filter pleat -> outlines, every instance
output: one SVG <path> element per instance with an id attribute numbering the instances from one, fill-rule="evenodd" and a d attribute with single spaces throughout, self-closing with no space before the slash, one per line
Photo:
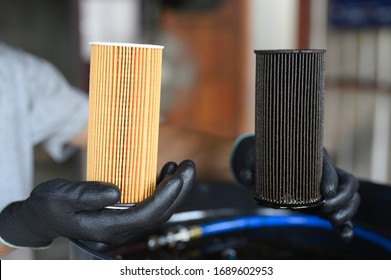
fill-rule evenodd
<path id="1" fill-rule="evenodd" d="M 256 51 L 256 187 L 255 198 L 262 203 L 275 207 L 304 207 L 318 204 L 321 200 L 320 188 L 319 186 L 322 173 L 323 143 L 324 64 L 324 50 L 277 50 L 275 51 Z"/>
<path id="2" fill-rule="evenodd" d="M 156 186 L 156 175 L 157 161 L 160 96 L 162 47 L 149 45 L 111 44 L 91 44 L 88 139 L 87 156 L 87 180 L 108 182 L 117 185 L 121 191 L 120 203 L 138 203 L 152 194 Z"/>

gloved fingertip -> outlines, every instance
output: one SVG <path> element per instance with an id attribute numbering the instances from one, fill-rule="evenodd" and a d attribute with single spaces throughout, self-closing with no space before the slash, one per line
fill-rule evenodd
<path id="1" fill-rule="evenodd" d="M 76 206 L 84 210 L 88 210 L 99 209 L 104 207 L 113 205 L 119 201 L 121 193 L 118 187 L 112 183 L 92 181 L 87 181 L 76 183 L 73 187 L 75 190 L 74 195 L 76 199 L 73 200 Z"/>
<path id="2" fill-rule="evenodd" d="M 168 162 L 163 166 L 162 171 L 163 172 L 167 174 L 173 174 L 175 171 L 177 167 L 177 164 L 174 162 Z"/>
<path id="3" fill-rule="evenodd" d="M 179 164 L 177 169 L 176 170 L 175 174 L 179 176 L 183 181 L 184 185 L 186 185 L 193 184 L 195 180 L 196 174 L 196 168 L 195 163 L 191 160 L 184 160 Z"/>
<path id="4" fill-rule="evenodd" d="M 162 168 L 159 175 L 157 179 L 157 184 L 158 184 L 167 176 L 173 175 L 174 174 L 177 167 L 177 164 L 174 162 L 167 162 Z"/>
<path id="5" fill-rule="evenodd" d="M 190 168 L 195 169 L 195 164 L 192 160 L 188 159 L 187 159 L 185 160 L 184 160 L 181 162 L 180 163 L 178 166 L 178 168 L 183 169 L 185 169 Z"/>
<path id="6" fill-rule="evenodd" d="M 115 204 L 120 198 L 121 193 L 118 187 L 114 185 L 108 185 L 106 186 L 105 195 L 108 200 L 110 200 L 114 201 Z"/>
<path id="7" fill-rule="evenodd" d="M 340 229 L 340 236 L 343 241 L 347 243 L 351 241 L 354 235 L 354 234 L 351 222 L 346 224 L 341 228 Z"/>

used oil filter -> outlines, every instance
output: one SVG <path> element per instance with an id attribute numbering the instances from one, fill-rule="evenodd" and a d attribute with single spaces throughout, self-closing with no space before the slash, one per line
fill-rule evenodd
<path id="1" fill-rule="evenodd" d="M 323 145 L 323 130 L 325 71 L 325 50 L 305 49 L 289 50 L 256 50 L 256 113 L 255 126 L 256 143 L 255 200 L 261 204 L 276 208 L 299 208 L 317 206 L 322 200 L 320 189 L 320 184 L 322 173 Z"/>

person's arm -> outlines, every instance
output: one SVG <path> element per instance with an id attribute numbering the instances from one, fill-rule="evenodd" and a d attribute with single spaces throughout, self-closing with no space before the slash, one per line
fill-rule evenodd
<path id="1" fill-rule="evenodd" d="M 85 125 L 82 130 L 73 137 L 69 142 L 71 145 L 80 149 L 86 149 L 87 145 L 88 126 L 86 125 Z"/>
<path id="2" fill-rule="evenodd" d="M 186 158 L 193 160 L 197 167 L 197 179 L 203 181 L 213 181 L 226 182 L 234 180 L 230 167 L 230 156 L 235 137 L 224 137 L 208 133 L 186 128 L 173 124 L 161 124 L 159 131 L 159 140 L 158 169 L 168 160 L 180 161 Z"/>
<path id="3" fill-rule="evenodd" d="M 83 132 L 87 126 L 88 116 L 88 95 L 78 88 L 69 83 L 60 71 L 50 62 L 19 50 L 18 54 L 19 60 L 23 62 L 23 77 L 27 81 L 24 94 L 27 107 L 28 121 L 31 139 L 31 143 L 35 145 L 41 145 L 55 161 L 61 162 L 69 158 L 76 150 L 74 146 L 86 145 L 86 140 L 85 135 L 79 133 Z"/>
<path id="4" fill-rule="evenodd" d="M 0 244 L 0 258 L 8 254 L 14 250 L 14 248 L 9 247 L 1 243 Z"/>

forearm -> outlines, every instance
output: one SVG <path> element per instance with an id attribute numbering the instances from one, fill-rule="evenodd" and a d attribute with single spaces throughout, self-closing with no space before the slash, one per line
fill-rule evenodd
<path id="1" fill-rule="evenodd" d="M 9 247 L 1 243 L 0 244 L 0 258 L 1 258 L 8 254 L 14 250 L 14 248 Z"/>
<path id="2" fill-rule="evenodd" d="M 83 130 L 78 133 L 78 134 L 74 136 L 74 138 L 70 140 L 70 144 L 81 149 L 86 149 L 87 145 L 87 135 L 88 129 L 87 124 L 83 129 Z"/>

